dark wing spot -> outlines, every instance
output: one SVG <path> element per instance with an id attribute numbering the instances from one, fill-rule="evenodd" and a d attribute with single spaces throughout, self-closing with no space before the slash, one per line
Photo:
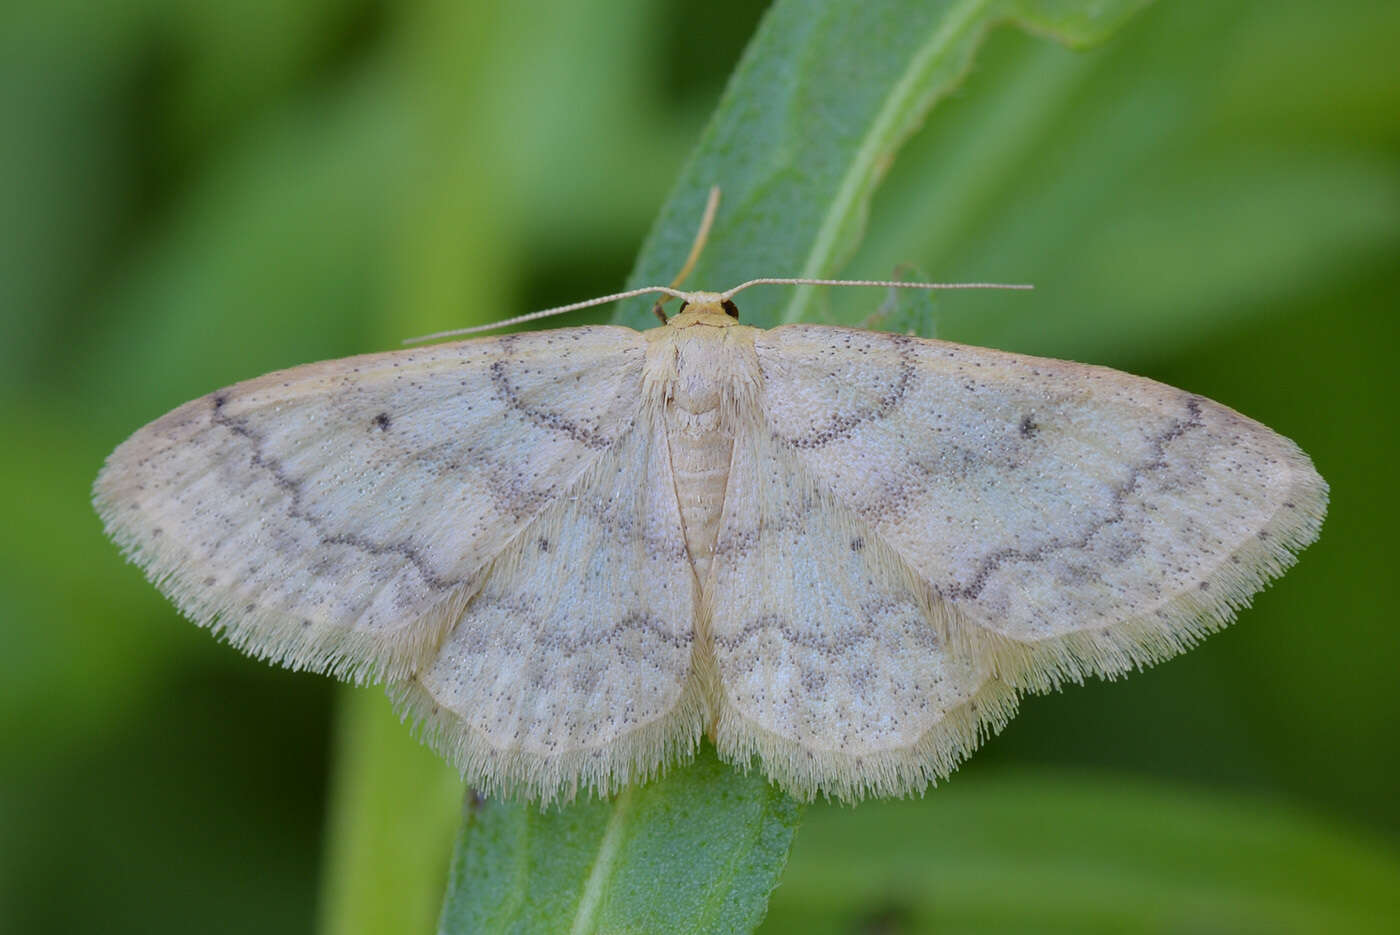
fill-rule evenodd
<path id="1" fill-rule="evenodd" d="M 373 418 L 372 423 L 373 427 L 385 432 L 389 430 L 391 426 L 391 420 L 389 416 L 386 412 L 380 412 Z"/>
<path id="2" fill-rule="evenodd" d="M 850 541 L 850 548 L 852 552 L 859 552 L 864 549 L 865 545 L 863 537 L 857 536 Z"/>
<path id="3" fill-rule="evenodd" d="M 549 540 L 543 536 L 538 539 L 538 547 L 541 552 L 547 553 L 551 551 L 551 544 Z"/>
<path id="4" fill-rule="evenodd" d="M 1020 435 L 1025 438 L 1031 438 L 1038 432 L 1039 426 L 1029 415 L 1025 415 L 1021 420 L 1019 427 Z"/>

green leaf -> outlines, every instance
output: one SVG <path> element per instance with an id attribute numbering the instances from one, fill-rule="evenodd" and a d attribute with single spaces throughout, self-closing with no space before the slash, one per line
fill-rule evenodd
<path id="1" fill-rule="evenodd" d="M 759 922 L 798 823 L 799 807 L 757 773 L 743 774 L 718 760 L 708 746 L 694 762 L 669 773 L 665 779 L 631 787 L 606 802 L 595 798 L 547 811 L 500 801 L 470 800 L 458 839 L 440 931 L 444 933 L 489 932 L 725 932 L 750 930 Z"/>
<path id="2" fill-rule="evenodd" d="M 955 3 L 893 2 L 853 4 L 828 0 L 791 0 L 774 5 L 759 29 L 696 152 L 656 223 L 631 278 L 633 286 L 669 282 L 688 252 L 708 189 L 717 183 L 724 195 L 715 227 L 691 282 L 718 289 L 761 275 L 827 276 L 859 240 L 869 198 L 894 153 L 936 99 L 958 85 L 986 29 L 1005 19 L 1079 45 L 1103 38 L 1142 2 L 1090 3 L 965 0 Z M 706 749 L 694 763 L 672 768 L 662 779 L 604 802 L 592 800 L 542 814 L 527 806 L 495 802 L 469 809 L 461 831 L 442 921 L 442 931 L 743 931 L 758 923 L 781 870 L 800 807 L 757 775 L 741 776 Z M 766 326 L 811 315 L 812 290 L 796 290 L 783 307 L 752 300 L 744 305 L 744 320 Z M 642 328 L 651 324 L 649 300 L 622 306 L 616 320 Z M 901 321 L 928 316 L 902 299 L 891 308 Z"/>
<path id="3" fill-rule="evenodd" d="M 855 809 L 812 807 L 804 823 L 802 846 L 794 852 L 783 887 L 776 891 L 763 931 L 817 933 L 865 931 L 938 932 L 1373 932 L 1391 931 L 1400 913 L 1400 860 L 1380 841 L 1338 829 L 1284 805 L 1094 776 L 1030 771 L 963 776 L 922 800 L 866 803 Z"/>
<path id="4" fill-rule="evenodd" d="M 853 276 L 882 275 L 895 263 L 917 262 L 939 278 L 1032 281 L 1035 294 L 947 304 L 940 321 L 944 338 L 1005 349 L 1124 366 L 1124 349 L 1188 353 L 1242 323 L 1268 322 L 1282 305 L 1314 290 L 1336 293 L 1336 281 L 1351 281 L 1400 235 L 1400 186 L 1391 149 L 1367 144 L 1365 132 L 1337 133 L 1335 105 L 1301 106 L 1338 83 L 1357 82 L 1361 34 L 1397 30 L 1396 9 L 1338 10 L 1336 19 L 1318 20 L 1300 8 L 1262 8 L 1247 4 L 1161 4 L 1148 10 L 1105 47 L 1080 55 L 1009 30 L 990 36 L 967 83 L 939 108 L 937 121 L 910 141 L 871 204 L 878 223 L 848 262 Z M 831 297 L 840 321 L 859 320 L 864 299 L 848 289 Z M 1265 82 L 1270 106 L 1287 101 L 1297 110 L 1271 117 L 1258 114 Z M 1394 90 L 1372 73 L 1377 107 L 1394 106 Z M 1370 28 L 1346 27 L 1365 16 Z"/>
<path id="5" fill-rule="evenodd" d="M 700 288 L 721 289 L 761 276 L 829 277 L 859 242 L 870 197 L 903 140 L 916 129 L 933 103 L 960 84 L 986 31 L 1006 20 L 1079 46 L 1104 39 L 1145 1 L 1070 2 L 1066 0 L 963 0 L 936 3 L 889 0 L 856 4 L 834 0 L 790 0 L 776 4 L 762 22 L 695 154 L 662 211 L 628 284 L 634 287 L 669 282 L 687 255 L 709 186 L 719 185 L 723 199 L 709 242 L 689 281 Z M 756 295 L 740 305 L 744 322 L 766 327 L 812 316 L 815 291 L 798 287 L 779 305 L 776 292 Z M 651 324 L 648 301 L 632 301 L 620 310 L 618 321 L 638 328 Z"/>

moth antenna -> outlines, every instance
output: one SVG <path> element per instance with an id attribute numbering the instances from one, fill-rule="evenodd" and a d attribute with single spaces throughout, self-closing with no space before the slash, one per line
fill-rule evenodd
<path id="1" fill-rule="evenodd" d="M 782 278 L 764 277 L 750 280 L 732 288 L 721 294 L 722 298 L 729 299 L 739 292 L 753 286 L 763 285 L 855 286 L 944 290 L 992 289 L 1025 291 L 1034 289 L 1034 285 L 978 282 L 968 283 L 938 283 L 885 280 L 854 280 L 799 278 Z"/>
<path id="2" fill-rule="evenodd" d="M 666 296 L 653 306 L 653 312 L 665 324 L 667 319 L 661 307 L 668 298 L 687 298 L 678 288 L 695 266 L 706 242 L 716 214 L 720 198 L 720 189 L 717 185 L 710 188 L 699 228 L 688 255 L 679 271 L 669 286 L 648 286 L 534 312 L 487 324 L 443 331 L 404 340 L 405 345 L 483 332 L 528 322 L 554 315 L 648 294 L 662 293 Z"/>
<path id="3" fill-rule="evenodd" d="M 709 190 L 701 221 L 689 252 L 680 270 L 676 275 L 670 285 L 670 289 L 677 289 L 692 271 L 707 241 L 717 210 L 720 199 L 720 187 L 714 184 Z M 653 305 L 652 312 L 663 324 L 667 324 L 667 318 L 663 310 L 664 303 L 672 296 L 667 296 L 660 299 Z"/>
<path id="4" fill-rule="evenodd" d="M 404 340 L 405 345 L 488 331 L 536 320 L 550 316 L 605 304 L 629 298 L 661 292 L 671 297 L 685 298 L 686 294 L 668 286 L 648 286 L 529 313 L 492 323 L 438 332 Z"/>

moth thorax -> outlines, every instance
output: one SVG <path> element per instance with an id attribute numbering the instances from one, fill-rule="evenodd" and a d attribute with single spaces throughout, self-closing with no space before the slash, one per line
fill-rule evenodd
<path id="1" fill-rule="evenodd" d="M 733 413 L 736 407 L 752 401 L 759 380 L 757 360 L 753 348 L 753 329 L 740 327 L 710 328 L 701 327 L 682 332 L 676 344 L 675 380 L 671 396 L 674 405 L 685 411 L 698 414 L 719 411 L 723 417 Z"/>

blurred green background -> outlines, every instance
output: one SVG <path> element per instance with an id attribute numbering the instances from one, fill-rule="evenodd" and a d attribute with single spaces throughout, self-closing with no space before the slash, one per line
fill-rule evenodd
<path id="1" fill-rule="evenodd" d="M 476 2 L 65 0 L 0 10 L 0 469 L 6 493 L 0 535 L 0 931 L 303 932 L 315 925 L 335 772 L 333 684 L 249 661 L 180 619 L 103 538 L 87 490 L 105 454 L 135 428 L 191 397 L 277 367 L 393 346 L 402 338 L 616 290 L 762 12 L 760 4 L 694 1 Z M 1400 877 L 1400 616 L 1394 609 L 1397 431 L 1393 352 L 1400 334 L 1400 4 L 1191 1 L 1150 6 L 1104 47 L 1082 54 L 1007 29 L 992 34 L 959 93 L 939 105 L 894 162 L 845 275 L 881 277 L 910 262 L 940 279 L 1034 281 L 1033 296 L 939 298 L 938 337 L 1112 365 L 1204 393 L 1298 440 L 1333 487 L 1323 539 L 1235 625 L 1187 655 L 1117 684 L 1095 683 L 1024 702 L 1021 715 L 951 780 L 921 801 L 809 809 L 766 927 L 799 931 L 819 920 L 833 931 L 983 930 L 1118 927 L 1135 912 L 1148 932 L 1182 890 L 1200 900 L 1174 931 L 1324 930 L 1305 904 L 1318 887 L 1336 904 L 1362 905 Z M 859 321 L 883 299 L 853 290 L 826 298 L 829 320 Z M 1226 844 L 1258 864 L 1212 860 Z"/>

